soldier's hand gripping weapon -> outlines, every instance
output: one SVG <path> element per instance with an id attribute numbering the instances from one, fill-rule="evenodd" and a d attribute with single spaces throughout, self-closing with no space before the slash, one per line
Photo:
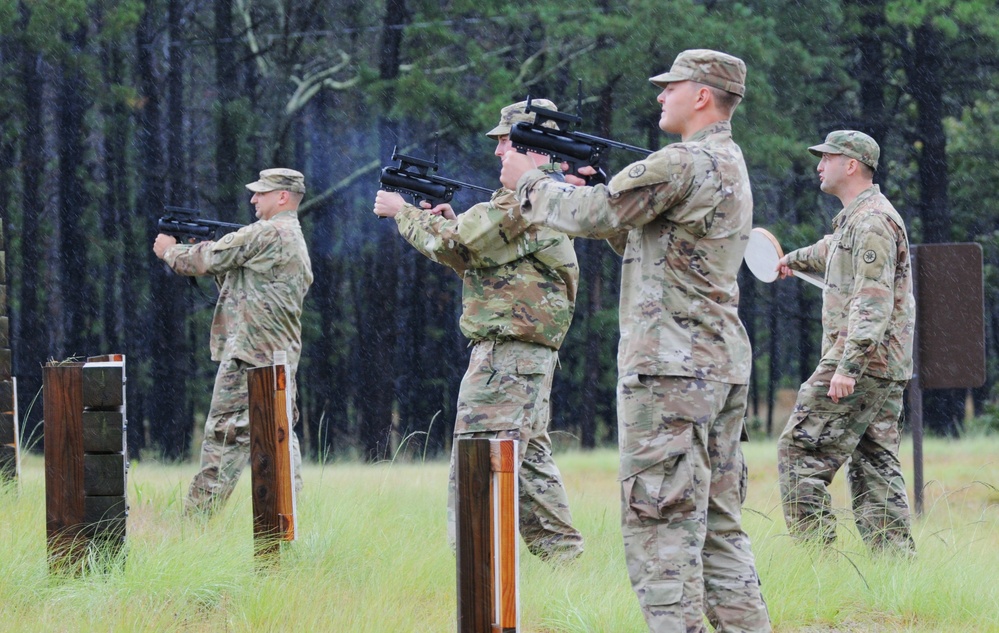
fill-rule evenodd
<path id="1" fill-rule="evenodd" d="M 533 152 L 548 155 L 554 163 L 567 162 L 570 168 L 569 173 L 585 179 L 587 185 L 606 183 L 608 176 L 603 165 L 610 149 L 622 149 L 648 156 L 652 150 L 576 131 L 569 131 L 571 125 L 581 123 L 581 90 L 577 100 L 577 115 L 550 110 L 532 105 L 529 94 L 525 111 L 535 113 L 535 122 L 518 122 L 511 128 L 510 141 L 514 148 L 521 153 Z M 579 169 L 584 166 L 589 166 L 595 169 L 597 173 L 592 175 L 579 174 Z M 545 122 L 554 122 L 559 128 L 545 126 Z"/>
<path id="2" fill-rule="evenodd" d="M 437 150 L 435 145 L 434 160 L 429 160 L 400 154 L 397 147 L 393 149 L 392 160 L 399 160 L 399 167 L 389 166 L 383 168 L 380 177 L 380 182 L 382 190 L 397 192 L 413 196 L 415 205 L 419 206 L 421 201 L 426 200 L 433 206 L 444 203 L 450 202 L 455 192 L 462 188 L 466 188 L 490 194 L 494 190 L 442 177 L 431 173 L 438 169 Z"/>
<path id="3" fill-rule="evenodd" d="M 201 218 L 200 213 L 197 209 L 169 206 L 163 206 L 165 214 L 159 218 L 157 226 L 158 232 L 175 237 L 180 242 L 216 240 L 226 234 L 243 228 L 244 225 L 223 222 Z"/>

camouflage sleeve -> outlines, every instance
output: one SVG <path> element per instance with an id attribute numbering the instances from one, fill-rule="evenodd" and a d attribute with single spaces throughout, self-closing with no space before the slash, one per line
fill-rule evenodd
<path id="1" fill-rule="evenodd" d="M 520 208 L 512 192 L 502 189 L 494 193 L 490 202 L 477 204 L 451 221 L 432 215 L 409 204 L 396 216 L 400 232 L 407 241 L 430 259 L 449 266 L 460 273 L 470 268 L 485 268 L 499 266 L 527 256 L 552 244 L 556 239 L 540 239 L 538 231 L 530 226 L 521 215 Z"/>
<path id="2" fill-rule="evenodd" d="M 177 245 L 168 249 L 163 257 L 166 262 L 177 274 L 192 276 L 212 275 L 218 277 L 233 269 L 246 265 L 251 267 L 264 269 L 272 265 L 268 247 L 277 243 L 276 229 L 269 223 L 258 222 L 247 226 L 216 241 L 207 241 L 192 245 Z"/>
<path id="3" fill-rule="evenodd" d="M 614 177 L 607 185 L 581 187 L 555 182 L 538 169 L 524 175 L 518 184 L 517 196 L 521 203 L 523 216 L 533 224 L 544 224 L 570 235 L 601 239 L 607 239 L 652 221 L 666 210 L 675 206 L 687 195 L 693 183 L 693 161 L 689 159 L 689 152 L 681 146 L 672 145 L 628 166 Z"/>
<path id="4" fill-rule="evenodd" d="M 852 251 L 854 274 L 853 293 L 849 305 L 846 340 L 843 353 L 836 372 L 852 378 L 860 378 L 866 368 L 873 350 L 882 340 L 891 317 L 894 303 L 894 280 L 896 252 L 896 245 L 891 229 L 886 222 L 874 222 L 857 228 Z"/>
<path id="5" fill-rule="evenodd" d="M 820 274 L 825 274 L 827 256 L 829 252 L 829 244 L 830 236 L 826 235 L 821 240 L 810 246 L 795 250 L 787 254 L 789 267 L 795 270 L 807 272 L 814 272 Z"/>

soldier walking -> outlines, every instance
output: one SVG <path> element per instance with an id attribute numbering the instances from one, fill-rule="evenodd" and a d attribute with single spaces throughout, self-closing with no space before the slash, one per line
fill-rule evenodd
<path id="1" fill-rule="evenodd" d="M 777 265 L 782 279 L 791 274 L 791 269 L 824 274 L 822 356 L 812 376 L 800 387 L 795 407 L 778 443 L 779 473 L 784 515 L 791 535 L 831 544 L 836 537 L 828 487 L 839 468 L 850 458 L 848 471 L 855 523 L 869 548 L 914 554 L 906 489 L 898 457 L 903 391 L 913 371 L 912 351 L 915 313 L 908 238 L 903 220 L 873 181 L 881 150 L 873 138 L 858 131 L 841 130 L 828 133 L 824 143 L 808 149 L 821 159 L 817 167 L 821 191 L 838 197 L 844 208 L 833 220 L 833 233 L 812 245 L 786 254 Z"/>

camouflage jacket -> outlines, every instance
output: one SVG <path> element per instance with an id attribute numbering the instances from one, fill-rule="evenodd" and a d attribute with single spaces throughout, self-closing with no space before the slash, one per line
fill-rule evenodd
<path id="1" fill-rule="evenodd" d="M 287 350 L 289 364 L 296 368 L 301 351 L 301 321 L 304 298 L 313 280 L 310 258 L 296 212 L 282 212 L 267 220 L 257 221 L 215 242 L 173 246 L 165 252 L 165 261 L 178 274 L 193 276 L 214 275 L 220 289 L 211 329 L 211 358 L 218 362 L 235 358 L 257 366 L 273 363 L 273 351 Z"/>
<path id="2" fill-rule="evenodd" d="M 512 192 L 499 188 L 489 202 L 477 204 L 452 221 L 407 204 L 396 217 L 399 230 L 405 239 L 424 255 L 455 270 L 463 280 L 461 330 L 471 340 L 517 340 L 539 344 L 557 350 L 561 346 L 573 316 L 579 273 L 576 257 L 571 240 L 565 235 L 549 229 L 529 226 L 520 218 L 520 209 Z"/>
<path id="3" fill-rule="evenodd" d="M 700 131 L 685 142 L 672 144 L 629 166 L 605 185 L 578 188 L 549 180 L 540 171 L 530 171 L 521 178 L 517 191 L 525 219 L 577 236 L 614 240 L 627 231 L 623 256 L 620 307 L 619 375 L 636 374 L 691 377 L 734 384 L 746 384 L 750 374 L 751 352 L 747 334 L 737 314 L 739 292 L 737 280 L 752 223 L 752 197 L 747 170 L 739 147 L 732 140 L 730 122 L 720 121 Z"/>
<path id="4" fill-rule="evenodd" d="M 834 232 L 813 245 L 788 253 L 790 268 L 824 274 L 827 287 L 823 293 L 823 336 L 821 365 L 835 367 L 837 373 L 854 378 L 865 375 L 894 380 L 909 380 L 913 374 L 912 351 L 915 315 L 915 305 L 912 288 L 909 245 L 903 220 L 875 184 L 863 192 L 833 219 Z"/>

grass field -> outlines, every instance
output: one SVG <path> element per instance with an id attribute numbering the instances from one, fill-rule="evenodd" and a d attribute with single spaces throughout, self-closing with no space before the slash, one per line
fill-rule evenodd
<path id="1" fill-rule="evenodd" d="M 25 460 L 20 492 L 9 486 L 0 491 L 0 631 L 256 631 L 335 631 L 345 633 L 446 632 L 455 630 L 455 563 L 444 537 L 446 463 L 311 464 L 304 471 L 306 489 L 298 500 L 300 540 L 285 547 L 279 567 L 260 571 L 253 563 L 248 471 L 227 508 L 207 524 L 183 518 L 180 503 L 194 466 L 134 462 L 129 478 L 128 558 L 120 570 L 68 578 L 49 575 L 46 567 L 44 481 L 41 458 L 32 456 Z M 846 479 L 841 474 L 834 483 L 834 502 L 844 513 L 836 550 L 823 552 L 794 545 L 787 536 L 779 505 L 774 444 L 763 442 L 746 445 L 751 477 L 746 520 L 776 632 L 999 632 L 999 437 L 957 441 L 932 440 L 925 445 L 925 515 L 915 524 L 918 558 L 908 561 L 869 557 L 847 517 Z M 572 565 L 552 567 L 521 550 L 522 631 L 529 632 L 641 633 L 646 630 L 627 579 L 621 546 L 615 452 L 606 450 L 590 453 L 573 452 L 557 455 L 570 492 L 574 517 L 586 540 L 586 554 Z M 905 467 L 911 490 L 911 462 Z"/>

